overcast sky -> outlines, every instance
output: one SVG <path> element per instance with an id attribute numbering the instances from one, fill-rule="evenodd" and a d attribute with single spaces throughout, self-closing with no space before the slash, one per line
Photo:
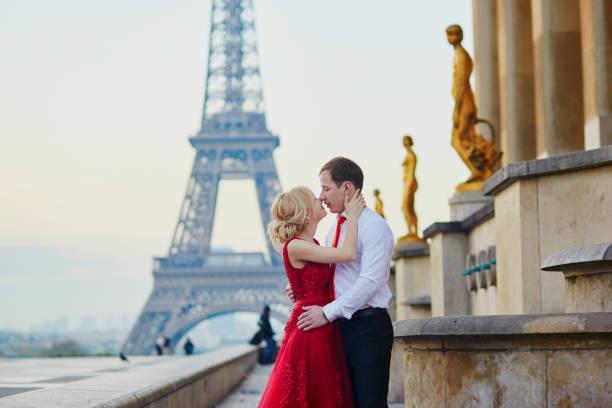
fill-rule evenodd
<path id="1" fill-rule="evenodd" d="M 202 109 L 209 27 L 210 1 L 204 0 L 53 0 L 0 0 L 0 209 L 0 309 L 0 327 L 23 327 L 63 314 L 75 319 L 85 315 L 138 314 L 152 288 L 151 257 L 166 255 L 195 153 L 186 139 L 198 131 Z M 282 141 L 274 156 L 283 189 L 303 184 L 318 192 L 318 169 L 331 157 L 344 154 L 359 163 L 365 172 L 365 193 L 369 204 L 373 204 L 372 189 L 380 188 L 386 216 L 397 238 L 407 231 L 400 207 L 402 187 L 403 135 L 412 134 L 418 159 L 416 206 L 421 231 L 433 222 L 449 220 L 448 201 L 457 185 L 469 174 L 450 144 L 451 114 L 452 48 L 446 41 L 444 27 L 458 22 L 465 30 L 464 47 L 473 55 L 471 0 L 312 0 L 305 2 L 286 0 L 255 0 L 256 22 L 268 126 Z M 230 246 L 237 250 L 265 250 L 253 181 L 224 181 L 221 185 L 212 245 Z M 323 236 L 333 219 L 329 216 L 320 225 L 319 236 Z"/>

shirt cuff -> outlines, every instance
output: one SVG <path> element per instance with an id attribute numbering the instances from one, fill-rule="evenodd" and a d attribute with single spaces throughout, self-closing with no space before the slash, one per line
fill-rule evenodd
<path id="1" fill-rule="evenodd" d="M 329 303 L 323 307 L 323 312 L 326 318 L 329 322 L 331 322 L 335 320 L 342 315 L 339 307 L 336 301 L 332 301 L 334 302 Z"/>

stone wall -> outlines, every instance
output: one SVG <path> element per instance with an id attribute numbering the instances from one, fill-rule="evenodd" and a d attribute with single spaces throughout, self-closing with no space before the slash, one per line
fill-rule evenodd
<path id="1" fill-rule="evenodd" d="M 560 274 L 552 274 L 540 271 L 540 266 L 546 257 L 559 250 L 611 241 L 612 217 L 606 216 L 612 205 L 612 145 L 603 148 L 544 159 L 510 164 L 493 175 L 484 185 L 483 193 L 495 196 L 495 214 L 498 279 L 498 310 L 502 314 L 541 313 L 559 313 L 565 310 L 564 280 Z"/>
<path id="2" fill-rule="evenodd" d="M 405 376 L 405 407 L 453 407 L 470 406 L 485 407 L 612 406 L 612 391 L 609 382 L 612 377 L 612 313 L 586 313 L 582 314 L 502 316 L 473 316 L 415 319 L 394 323 L 396 341 L 402 341 L 404 352 Z"/>

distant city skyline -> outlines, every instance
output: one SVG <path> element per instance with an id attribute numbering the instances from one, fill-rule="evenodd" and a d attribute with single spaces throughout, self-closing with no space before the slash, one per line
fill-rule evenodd
<path id="1" fill-rule="evenodd" d="M 0 63 L 0 173 L 0 307 L 11 312 L 0 315 L 0 327 L 26 327 L 65 315 L 77 320 L 85 316 L 138 314 L 152 288 L 152 257 L 166 255 L 195 152 L 186 140 L 198 130 L 202 107 L 211 2 L 188 0 L 143 2 L 110 0 L 103 2 L 25 0 L 21 2 L 1 0 L 0 43 L 4 51 Z M 467 171 L 450 145 L 452 49 L 445 39 L 444 27 L 458 22 L 464 29 L 464 47 L 473 55 L 471 0 L 416 2 L 387 0 L 374 6 L 368 1 L 343 0 L 302 3 L 268 0 L 254 2 L 268 126 L 282 141 L 274 155 L 283 189 L 304 184 L 318 193 L 317 171 L 328 158 L 345 154 L 361 164 L 366 175 L 364 192 L 369 204 L 373 204 L 372 189 L 380 188 L 387 218 L 396 237 L 407 231 L 401 212 L 401 164 L 405 155 L 401 142 L 404 133 L 414 137 L 419 185 L 415 201 L 420 231 L 433 222 L 448 220 L 448 202 L 456 184 L 467 178 Z M 252 181 L 225 181 L 221 183 L 212 246 L 248 251 L 265 250 Z M 328 216 L 319 227 L 318 238 L 323 236 L 333 219 Z"/>
<path id="2" fill-rule="evenodd" d="M 31 325 L 25 330 L 31 332 L 61 333 L 78 332 L 88 332 L 108 330 L 117 330 L 126 331 L 130 329 L 136 317 L 125 313 L 120 315 L 103 314 L 96 316 L 91 315 L 89 316 L 72 317 L 68 315 L 59 315 L 56 319 L 46 320 Z"/>

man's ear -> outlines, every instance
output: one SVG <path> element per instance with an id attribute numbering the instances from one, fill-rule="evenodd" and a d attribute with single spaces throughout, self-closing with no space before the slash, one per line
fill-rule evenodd
<path id="1" fill-rule="evenodd" d="M 342 186 L 344 191 L 345 197 L 346 195 L 350 196 L 353 194 L 354 194 L 355 189 L 352 183 L 351 183 L 347 181 L 345 182 L 344 182 Z"/>

